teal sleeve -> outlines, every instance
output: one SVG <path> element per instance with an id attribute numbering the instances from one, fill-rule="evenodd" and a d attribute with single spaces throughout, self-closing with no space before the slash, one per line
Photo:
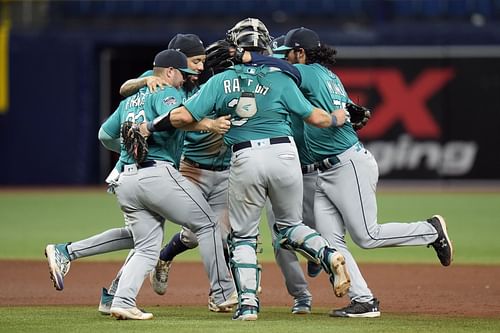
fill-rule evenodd
<path id="1" fill-rule="evenodd" d="M 147 70 L 147 71 L 143 73 L 143 74 L 139 76 L 139 78 L 148 77 L 146 76 L 151 76 L 153 75 L 153 71 L 151 70 Z"/>
<path id="2" fill-rule="evenodd" d="M 98 134 L 98 137 L 101 142 L 106 149 L 119 153 L 120 153 L 120 139 L 111 137 L 105 130 L 101 127 Z"/>
<path id="3" fill-rule="evenodd" d="M 197 122 L 204 118 L 214 110 L 216 109 L 216 105 L 215 101 L 219 100 L 217 93 L 216 87 L 219 80 L 218 76 L 214 76 L 203 85 L 198 92 L 189 98 L 184 104 L 186 108 Z"/>
<path id="4" fill-rule="evenodd" d="M 283 98 L 285 105 L 286 109 L 295 114 L 301 118 L 306 118 L 310 116 L 312 112 L 314 107 L 304 96 L 294 83 L 289 85 L 289 89 L 285 89 L 284 91 L 286 95 L 284 99 Z"/>
<path id="5" fill-rule="evenodd" d="M 169 87 L 156 93 L 151 95 L 151 101 L 154 112 L 155 110 L 154 118 L 168 113 L 175 108 L 179 107 L 183 100 L 183 98 L 180 91 L 171 87 Z M 153 120 L 152 118 L 147 120 Z"/>
<path id="6" fill-rule="evenodd" d="M 107 120 L 102 124 L 98 134 L 99 139 L 106 148 L 113 151 L 120 152 L 119 146 L 120 132 L 120 127 L 121 123 L 120 118 L 120 114 L 119 112 L 120 108 L 119 106 Z M 118 145 L 112 142 L 116 140 L 118 141 Z M 122 103 L 119 104 L 122 105 Z"/>

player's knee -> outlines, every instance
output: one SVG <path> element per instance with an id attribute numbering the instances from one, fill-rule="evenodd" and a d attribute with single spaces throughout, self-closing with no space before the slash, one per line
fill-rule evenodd
<path id="1" fill-rule="evenodd" d="M 327 241 L 318 233 L 314 230 L 302 224 L 278 230 L 277 231 L 277 237 L 275 243 L 275 247 L 279 246 L 285 249 L 297 251 L 307 259 L 314 262 L 318 262 L 320 250 L 329 245 Z"/>
<path id="2" fill-rule="evenodd" d="M 358 246 L 363 249 L 372 249 L 376 247 L 376 243 L 375 240 L 367 235 L 363 237 L 355 237 L 351 236 L 352 239 L 354 243 Z"/>
<path id="3" fill-rule="evenodd" d="M 231 233 L 227 238 L 227 242 L 228 248 L 231 253 L 233 253 L 237 251 L 251 251 L 256 252 L 257 246 L 257 236 L 253 237 L 248 237 L 242 238 L 238 237 Z"/>
<path id="4" fill-rule="evenodd" d="M 199 243 L 196 234 L 187 229 L 183 229 L 180 234 L 180 240 L 187 248 L 192 249 L 197 247 Z"/>

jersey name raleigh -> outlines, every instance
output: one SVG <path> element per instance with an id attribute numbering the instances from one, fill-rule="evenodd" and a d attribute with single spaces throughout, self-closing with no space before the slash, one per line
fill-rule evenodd
<path id="1" fill-rule="evenodd" d="M 230 80 L 225 80 L 223 81 L 224 93 L 227 94 L 235 92 L 241 92 L 240 82 L 242 82 L 237 78 Z M 258 84 L 257 84 L 254 89 L 253 93 L 258 94 L 266 95 L 270 88 L 269 87 Z M 246 79 L 247 85 L 247 86 L 251 86 L 254 80 L 250 79 L 248 79 L 247 81 Z"/>

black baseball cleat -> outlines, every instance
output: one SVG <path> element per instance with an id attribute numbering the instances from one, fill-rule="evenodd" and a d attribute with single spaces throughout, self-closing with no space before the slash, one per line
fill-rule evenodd
<path id="1" fill-rule="evenodd" d="M 447 230 L 446 223 L 443 217 L 439 215 L 434 215 L 433 217 L 427 220 L 436 230 L 438 234 L 437 238 L 434 242 L 429 244 L 428 247 L 432 246 L 435 250 L 440 261 L 443 266 L 449 266 L 453 259 L 453 248 L 452 243 L 448 235 Z"/>
<path id="2" fill-rule="evenodd" d="M 334 317 L 339 317 L 362 318 L 373 318 L 380 317 L 380 312 L 379 301 L 374 297 L 370 302 L 361 303 L 356 301 L 352 301 L 349 305 L 343 308 L 339 309 L 334 309 L 329 312 L 329 316 Z"/>

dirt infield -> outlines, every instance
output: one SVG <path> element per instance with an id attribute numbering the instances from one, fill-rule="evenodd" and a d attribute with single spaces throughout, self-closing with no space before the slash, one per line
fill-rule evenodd
<path id="1" fill-rule="evenodd" d="M 373 292 L 380 300 L 382 313 L 412 313 L 476 317 L 500 317 L 500 266 L 453 266 L 446 268 L 437 265 L 361 264 L 361 269 Z M 65 280 L 65 289 L 61 292 L 55 291 L 49 278 L 46 262 L 18 261 L 0 261 L 0 306 L 29 305 L 97 305 L 100 297 L 100 286 L 108 286 L 120 266 L 119 262 L 105 263 L 74 262 L 68 275 Z M 175 263 L 172 267 L 167 293 L 163 296 L 155 295 L 149 285 L 149 281 L 145 281 L 137 302 L 141 306 L 205 305 L 207 303 L 208 281 L 201 263 Z M 261 304 L 263 309 L 267 306 L 291 306 L 292 300 L 285 288 L 279 269 L 274 263 L 263 264 L 263 272 Z M 317 307 L 340 307 L 349 302 L 347 297 L 340 299 L 334 296 L 326 276 L 323 272 L 318 278 L 309 280 L 314 299 L 312 304 Z"/>

